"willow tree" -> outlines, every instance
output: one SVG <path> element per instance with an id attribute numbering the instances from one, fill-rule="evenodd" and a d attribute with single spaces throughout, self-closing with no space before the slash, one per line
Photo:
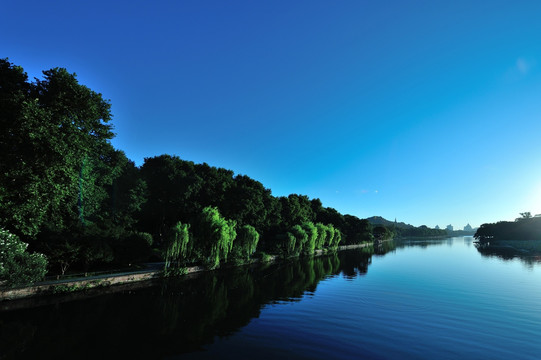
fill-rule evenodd
<path id="1" fill-rule="evenodd" d="M 309 254 L 313 254 L 315 250 L 316 246 L 316 242 L 318 238 L 318 228 L 311 222 L 305 222 L 302 226 L 307 235 L 307 240 L 304 249 L 305 252 Z"/>
<path id="2" fill-rule="evenodd" d="M 257 246 L 259 242 L 260 236 L 254 227 L 249 225 L 245 225 L 239 229 L 235 242 L 234 249 L 235 257 L 242 261 L 249 260 L 250 256 L 256 251 Z"/>
<path id="3" fill-rule="evenodd" d="M 339 229 L 335 229 L 335 230 L 332 242 L 331 241 L 330 247 L 334 249 L 338 248 L 338 247 L 342 240 L 342 235 L 340 230 Z"/>
<path id="4" fill-rule="evenodd" d="M 228 256 L 232 249 L 237 234 L 236 229 L 236 221 L 232 220 L 228 220 L 222 217 L 217 208 L 209 206 L 203 209 L 199 220 L 198 227 L 197 245 L 208 267 L 211 269 L 217 268 L 222 261 L 227 261 Z"/>
<path id="5" fill-rule="evenodd" d="M 333 239 L 335 235 L 335 228 L 331 225 L 333 224 L 327 224 L 325 227 L 326 234 L 325 245 L 325 246 L 330 247 L 332 247 L 333 241 Z"/>
<path id="6" fill-rule="evenodd" d="M 297 255 L 295 253 L 295 251 L 297 241 L 295 236 L 290 232 L 287 232 L 285 236 L 284 253 L 284 255 L 289 256 Z"/>
<path id="7" fill-rule="evenodd" d="M 342 241 L 342 236 L 340 230 L 336 228 L 331 224 L 327 224 L 329 225 L 326 225 L 326 233 L 327 231 L 326 240 L 326 246 L 331 249 L 336 249 L 341 241 Z"/>
<path id="8" fill-rule="evenodd" d="M 314 226 L 316 226 L 318 235 L 316 240 L 316 244 L 315 245 L 316 249 L 321 249 L 325 246 L 328 232 L 327 231 L 327 226 L 321 223 L 318 223 Z"/>
<path id="9" fill-rule="evenodd" d="M 305 250 L 307 242 L 309 237 L 306 231 L 299 225 L 294 225 L 296 226 L 293 226 L 290 232 L 295 237 L 296 241 L 295 250 L 295 254 L 300 254 Z"/>
<path id="10" fill-rule="evenodd" d="M 177 222 L 177 224 L 170 229 L 169 242 L 165 255 L 165 269 L 166 275 L 176 274 L 183 271 L 186 261 L 191 251 L 190 233 L 189 231 L 190 225 Z"/>

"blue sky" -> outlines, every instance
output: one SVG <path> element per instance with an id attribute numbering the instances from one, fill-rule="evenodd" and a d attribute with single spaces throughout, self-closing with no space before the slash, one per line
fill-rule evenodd
<path id="1" fill-rule="evenodd" d="M 140 166 L 144 158 L 167 153 L 192 161 L 228 168 L 262 182 L 276 196 L 298 193 L 321 199 L 324 205 L 361 217 L 377 215 L 417 225 L 461 227 L 516 218 L 522 211 L 541 213 L 541 5 L 540 1 L 197 1 L 5 1 L 0 14 L 0 55 L 23 67 L 31 77 L 40 77 L 42 70 L 60 66 L 78 74 L 79 81 L 111 100 L 117 136 L 112 143 Z"/>

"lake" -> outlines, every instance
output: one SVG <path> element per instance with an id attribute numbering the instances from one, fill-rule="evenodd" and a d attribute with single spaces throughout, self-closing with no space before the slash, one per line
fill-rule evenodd
<path id="1" fill-rule="evenodd" d="M 479 252 L 470 236 L 443 240 L 402 241 L 378 250 L 379 255 L 362 250 L 343 251 L 333 255 L 201 274 L 176 280 L 159 282 L 143 288 L 130 287 L 108 294 L 93 292 L 82 298 L 77 294 L 48 299 L 48 304 L 36 302 L 31 308 L 0 311 L 0 358 L 113 358 L 214 359 L 218 358 L 257 359 L 295 358 L 304 359 L 540 359 L 541 352 L 541 265 L 536 257 Z"/>

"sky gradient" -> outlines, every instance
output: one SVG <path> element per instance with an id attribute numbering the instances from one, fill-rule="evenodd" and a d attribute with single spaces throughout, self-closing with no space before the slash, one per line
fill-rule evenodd
<path id="1" fill-rule="evenodd" d="M 31 77 L 41 77 L 41 71 L 60 66 L 78 74 L 79 82 L 111 99 L 116 137 L 112 143 L 140 166 L 145 158 L 166 153 L 196 162 L 230 169 L 260 181 L 277 196 L 298 193 L 321 199 L 324 205 L 361 217 L 376 215 L 416 225 L 461 227 L 517 218 L 521 212 L 541 213 L 541 2 L 535 1 L 307 1 L 89 1 L 5 1 L 0 12 L 0 56 L 24 68 Z"/>

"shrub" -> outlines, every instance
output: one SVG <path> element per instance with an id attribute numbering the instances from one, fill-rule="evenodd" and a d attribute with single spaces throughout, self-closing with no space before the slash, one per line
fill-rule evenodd
<path id="1" fill-rule="evenodd" d="M 28 285 L 43 279 L 47 271 L 47 259 L 43 254 L 37 253 L 30 254 L 26 251 L 28 244 L 24 243 L 15 235 L 5 230 L 0 229 L 0 281 L 4 281 L 6 285 L 11 287 L 24 285 Z"/>

